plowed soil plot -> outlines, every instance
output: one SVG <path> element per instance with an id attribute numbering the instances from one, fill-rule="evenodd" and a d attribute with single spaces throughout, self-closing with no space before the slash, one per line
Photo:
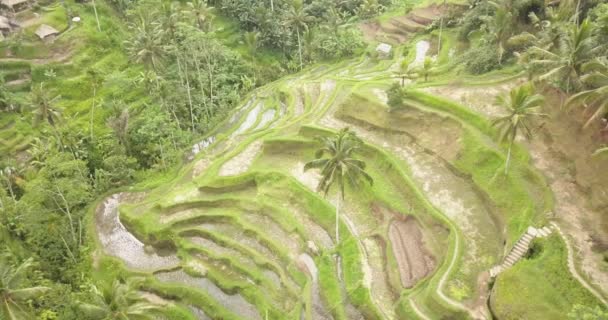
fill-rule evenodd
<path id="1" fill-rule="evenodd" d="M 397 220 L 390 224 L 389 231 L 389 236 L 392 246 L 393 253 L 397 262 L 402 285 L 406 288 L 411 288 L 421 279 L 430 273 L 434 267 L 434 259 L 427 251 L 422 240 L 422 234 L 415 219 L 407 219 L 403 221 Z"/>

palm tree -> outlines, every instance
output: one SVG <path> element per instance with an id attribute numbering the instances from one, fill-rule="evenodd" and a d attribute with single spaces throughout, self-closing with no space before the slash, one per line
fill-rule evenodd
<path id="1" fill-rule="evenodd" d="M 178 5 L 174 2 L 162 2 L 160 10 L 160 16 L 162 28 L 166 31 L 165 35 L 169 41 L 175 39 L 176 29 L 177 31 L 177 26 L 180 20 L 180 13 Z"/>
<path id="2" fill-rule="evenodd" d="M 128 154 L 129 150 L 129 122 L 130 116 L 128 108 L 125 106 L 120 106 L 115 103 L 113 113 L 114 111 L 114 116 L 110 117 L 107 122 L 108 127 L 110 127 L 119 143 L 123 145 Z"/>
<path id="3" fill-rule="evenodd" d="M 260 34 L 261 33 L 254 31 L 250 32 L 246 32 L 244 35 L 244 41 L 250 54 L 252 58 L 255 57 L 257 49 L 259 45 L 258 41 Z"/>
<path id="4" fill-rule="evenodd" d="M 79 307 L 85 314 L 94 319 L 113 320 L 143 320 L 154 319 L 153 313 L 159 311 L 159 307 L 146 300 L 129 284 L 122 283 L 118 280 L 114 280 L 111 287 L 100 290 L 96 287 L 93 287 L 94 300 L 93 303 L 80 303 Z"/>
<path id="5" fill-rule="evenodd" d="M 302 69 L 303 65 L 301 40 L 300 36 L 301 30 L 308 30 L 308 25 L 314 18 L 305 12 L 304 7 L 302 0 L 293 0 L 292 5 L 290 9 L 287 14 L 287 23 L 296 29 L 298 45 L 299 56 L 300 64 L 300 69 Z"/>
<path id="6" fill-rule="evenodd" d="M 60 96 L 51 96 L 48 91 L 44 87 L 44 83 L 40 83 L 40 85 L 32 90 L 31 97 L 31 103 L 34 108 L 34 120 L 37 125 L 41 122 L 48 122 L 54 128 L 61 118 L 61 110 L 55 106 L 55 102 L 57 102 L 60 98 Z"/>
<path id="7" fill-rule="evenodd" d="M 16 268 L 8 263 L 6 259 L 0 259 L 0 318 L 10 320 L 34 319 L 34 317 L 28 309 L 27 301 L 39 298 L 51 288 L 39 286 L 33 287 L 25 287 L 25 282 L 28 270 L 32 267 L 33 260 L 30 258 L 22 263 Z"/>
<path id="8" fill-rule="evenodd" d="M 420 68 L 419 72 L 424 76 L 424 80 L 425 82 L 428 81 L 428 77 L 430 74 L 432 70 L 433 66 L 433 62 L 432 58 L 428 57 L 426 57 L 423 64 Z"/>
<path id="9" fill-rule="evenodd" d="M 595 111 L 585 123 L 583 128 L 587 128 L 592 122 L 608 113 L 608 64 L 604 61 L 597 59 L 595 59 L 583 65 L 582 70 L 586 74 L 581 77 L 581 82 L 587 86 L 594 88 L 580 92 L 572 96 L 566 101 L 566 105 L 570 106 L 582 104 L 586 107 L 595 108 Z"/>
<path id="10" fill-rule="evenodd" d="M 600 48 L 594 44 L 594 38 L 591 26 L 588 20 L 584 20 L 579 27 L 578 25 L 573 26 L 567 36 L 562 37 L 560 44 L 556 49 L 557 52 L 552 52 L 546 49 L 535 46 L 530 49 L 530 52 L 534 58 L 531 63 L 539 66 L 548 71 L 541 75 L 539 79 L 544 80 L 556 77 L 560 80 L 566 82 L 566 92 L 569 93 L 571 89 L 581 86 L 580 78 L 582 65 L 588 61 Z"/>
<path id="11" fill-rule="evenodd" d="M 507 173 L 511 156 L 512 147 L 519 131 L 523 131 L 525 137 L 530 138 L 532 134 L 529 123 L 532 117 L 545 115 L 539 111 L 544 102 L 544 97 L 539 94 L 534 94 L 534 90 L 530 83 L 516 88 L 512 89 L 508 95 L 502 95 L 497 97 L 496 104 L 504 107 L 509 110 L 509 114 L 494 120 L 492 124 L 500 128 L 500 142 L 509 141 L 509 147 L 505 167 L 505 174 Z"/>
<path id="12" fill-rule="evenodd" d="M 497 45 L 497 50 L 499 63 L 502 63 L 503 57 L 506 51 L 505 44 L 512 34 L 513 30 L 513 16 L 512 11 L 506 3 L 500 4 L 489 1 L 490 4 L 495 7 L 496 11 L 494 16 L 487 19 L 485 26 L 494 43 Z"/>
<path id="13" fill-rule="evenodd" d="M 165 48 L 162 42 L 163 32 L 158 23 L 152 22 L 153 19 L 141 13 L 135 23 L 130 24 L 130 28 L 133 32 L 133 37 L 129 40 L 125 42 L 128 51 L 131 56 L 136 62 L 141 62 L 152 67 L 156 71 L 158 66 L 165 54 Z"/>
<path id="14" fill-rule="evenodd" d="M 362 142 L 349 128 L 344 128 L 331 137 L 324 137 L 319 140 L 324 144 L 315 154 L 315 159 L 305 164 L 304 171 L 314 168 L 321 169 L 321 178 L 317 187 L 317 191 L 323 191 L 326 196 L 332 186 L 337 183 L 339 187 L 341 198 L 339 198 L 336 210 L 336 243 L 339 243 L 339 214 L 340 200 L 344 200 L 345 186 L 347 183 L 354 187 L 359 186 L 359 180 L 362 178 L 373 185 L 373 179 L 365 171 L 366 166 L 364 161 L 354 158 L 354 154 L 359 150 Z M 324 155 L 328 155 L 325 159 Z"/>
<path id="15" fill-rule="evenodd" d="M 16 168 L 11 166 L 7 166 L 0 170 L 0 178 L 6 182 L 9 192 L 10 195 L 14 202 L 15 200 L 16 202 L 16 195 L 14 189 L 14 185 L 21 179 L 19 170 Z"/>
<path id="16" fill-rule="evenodd" d="M 190 13 L 194 16 L 196 23 L 201 30 L 206 30 L 212 18 L 211 11 L 214 8 L 207 5 L 207 1 L 203 0 L 194 0 L 187 3 L 190 8 Z"/>

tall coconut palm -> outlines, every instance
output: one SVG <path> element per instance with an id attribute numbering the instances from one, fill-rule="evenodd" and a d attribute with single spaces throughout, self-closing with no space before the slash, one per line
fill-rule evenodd
<path id="1" fill-rule="evenodd" d="M 353 187 L 359 187 L 361 178 L 373 185 L 373 180 L 369 174 L 365 171 L 365 162 L 354 157 L 355 153 L 359 150 L 362 142 L 349 128 L 344 128 L 331 137 L 319 138 L 323 145 L 315 154 L 315 159 L 305 164 L 304 171 L 311 169 L 321 169 L 321 178 L 316 189 L 323 192 L 325 197 L 333 185 L 337 183 L 340 193 L 336 210 L 336 243 L 339 243 L 339 213 L 340 201 L 344 199 L 345 189 L 345 185 L 349 184 Z"/>
<path id="2" fill-rule="evenodd" d="M 207 30 L 211 21 L 212 17 L 211 11 L 214 7 L 209 7 L 206 0 L 194 0 L 188 3 L 190 13 L 194 16 L 197 25 L 199 29 L 203 30 Z"/>
<path id="3" fill-rule="evenodd" d="M 0 170 L 0 178 L 5 181 L 6 184 L 9 191 L 9 194 L 13 200 L 14 201 L 16 201 L 16 196 L 14 188 L 18 181 L 22 180 L 21 178 L 21 174 L 18 169 L 12 166 L 7 166 Z"/>
<path id="4" fill-rule="evenodd" d="M 44 86 L 44 83 L 40 83 L 40 85 L 36 87 L 32 90 L 30 99 L 33 109 L 35 125 L 45 121 L 53 127 L 60 121 L 61 115 L 61 111 L 55 104 L 60 98 L 60 96 L 52 96 L 49 92 Z"/>
<path id="5" fill-rule="evenodd" d="M 256 31 L 251 31 L 253 32 L 246 32 L 244 35 L 244 42 L 252 58 L 255 57 L 257 49 L 259 45 L 259 39 L 260 33 Z"/>
<path id="6" fill-rule="evenodd" d="M 519 132 L 522 131 L 526 138 L 531 138 L 532 134 L 529 122 L 533 117 L 540 116 L 544 116 L 544 114 L 539 112 L 544 102 L 544 97 L 539 94 L 534 94 L 534 90 L 530 83 L 513 89 L 509 93 L 509 94 L 498 96 L 495 103 L 504 107 L 509 111 L 508 115 L 499 118 L 493 121 L 493 125 L 500 127 L 500 142 L 509 141 L 508 153 L 505 166 L 505 174 L 507 173 L 511 156 L 511 152 L 513 144 Z"/>
<path id="7" fill-rule="evenodd" d="M 424 82 L 428 81 L 428 78 L 433 68 L 433 62 L 432 58 L 428 57 L 426 57 L 422 65 L 419 69 L 419 73 L 424 77 Z"/>
<path id="8" fill-rule="evenodd" d="M 591 88 L 591 89 L 580 92 L 570 97 L 566 102 L 566 106 L 583 105 L 587 108 L 595 108 L 595 110 L 583 126 L 586 128 L 594 121 L 608 113 L 608 63 L 599 59 L 595 59 L 583 65 L 582 70 L 586 74 L 581 77 L 581 82 Z"/>
<path id="9" fill-rule="evenodd" d="M 130 24 L 129 27 L 133 32 L 132 38 L 124 42 L 131 57 L 137 62 L 141 62 L 153 68 L 156 71 L 165 54 L 166 49 L 162 42 L 163 35 L 163 31 L 156 22 L 153 22 L 153 18 L 141 12 L 134 23 Z"/>
<path id="10" fill-rule="evenodd" d="M 300 69 L 304 68 L 303 67 L 302 49 L 301 38 L 301 30 L 308 30 L 308 24 L 313 21 L 314 18 L 306 13 L 302 0 L 293 0 L 290 8 L 287 14 L 286 22 L 296 30 L 297 36 L 298 46 L 300 65 Z"/>
<path id="11" fill-rule="evenodd" d="M 33 287 L 26 287 L 25 282 L 27 278 L 27 272 L 32 266 L 33 261 L 29 259 L 25 261 L 16 267 L 12 266 L 6 259 L 0 259 L 0 318 L 8 320 L 14 320 L 35 319 L 28 307 L 28 300 L 37 299 L 50 289 L 46 287 L 39 286 Z"/>
<path id="12" fill-rule="evenodd" d="M 599 48 L 594 42 L 594 37 L 590 23 L 586 20 L 579 25 L 574 25 L 567 35 L 561 38 L 559 46 L 552 52 L 549 50 L 536 46 L 530 49 L 533 59 L 531 63 L 548 70 L 538 78 L 543 80 L 555 78 L 566 82 L 566 93 L 581 86 L 580 78 L 582 65 L 587 62 L 598 52 Z"/>
<path id="13" fill-rule="evenodd" d="M 505 47 L 507 41 L 513 33 L 513 16 L 512 12 L 506 4 L 498 4 L 494 2 L 488 2 L 496 8 L 494 17 L 490 17 L 486 20 L 485 27 L 492 38 L 492 40 L 497 46 L 497 51 L 499 63 L 502 63 L 503 58 L 506 51 Z"/>
<path id="14" fill-rule="evenodd" d="M 96 287 L 93 287 L 94 300 L 93 303 L 82 303 L 78 306 L 86 315 L 94 319 L 113 320 L 143 320 L 154 319 L 154 313 L 159 311 L 159 306 L 151 303 L 143 298 L 131 285 L 115 280 L 110 287 L 100 290 Z"/>

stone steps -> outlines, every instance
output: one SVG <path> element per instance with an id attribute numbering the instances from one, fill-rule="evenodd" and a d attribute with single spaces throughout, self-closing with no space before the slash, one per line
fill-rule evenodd
<path id="1" fill-rule="evenodd" d="M 529 227 L 526 232 L 522 236 L 514 245 L 510 252 L 506 255 L 501 264 L 493 267 L 489 270 L 491 278 L 493 278 L 519 261 L 528 251 L 530 247 L 530 244 L 534 238 L 538 238 L 545 237 L 549 235 L 554 231 L 554 227 L 550 226 L 546 226 L 542 228 Z"/>

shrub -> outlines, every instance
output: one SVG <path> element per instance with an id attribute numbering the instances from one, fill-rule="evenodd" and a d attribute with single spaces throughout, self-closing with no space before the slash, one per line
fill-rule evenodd
<path id="1" fill-rule="evenodd" d="M 472 48 L 464 55 L 465 67 L 467 71 L 473 74 L 482 74 L 490 71 L 496 69 L 499 65 L 499 61 L 497 52 L 496 48 L 491 44 L 487 43 L 483 43 L 478 46 Z"/>
<path id="2" fill-rule="evenodd" d="M 398 83 L 394 83 L 387 91 L 388 100 L 387 103 L 390 107 L 391 111 L 404 106 L 404 99 L 408 96 L 408 92 L 407 88 L 403 87 Z"/>

